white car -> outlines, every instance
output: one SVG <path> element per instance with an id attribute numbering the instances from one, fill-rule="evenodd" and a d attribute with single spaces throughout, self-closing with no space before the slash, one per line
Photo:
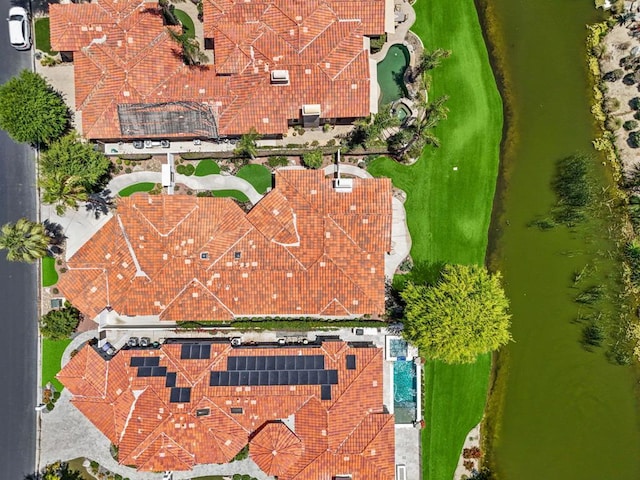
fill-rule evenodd
<path id="1" fill-rule="evenodd" d="M 21 7 L 12 7 L 9 11 L 9 16 L 8 20 L 10 41 L 11 45 L 18 50 L 29 50 L 31 47 L 31 30 L 29 16 L 26 10 Z"/>

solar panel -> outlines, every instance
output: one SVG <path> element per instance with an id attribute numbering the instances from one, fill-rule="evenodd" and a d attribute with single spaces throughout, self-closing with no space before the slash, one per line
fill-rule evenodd
<path id="1" fill-rule="evenodd" d="M 308 371 L 304 370 L 298 373 L 298 384 L 301 385 L 307 385 L 309 384 L 308 379 L 309 379 L 308 375 Z"/>
<path id="2" fill-rule="evenodd" d="M 181 348 L 181 359 L 189 359 L 190 357 L 190 344 L 183 344 Z"/>
<path id="3" fill-rule="evenodd" d="M 144 366 L 151 366 L 151 367 L 160 365 L 159 364 L 160 358 L 158 357 L 145 357 Z"/>
<path id="4" fill-rule="evenodd" d="M 321 370 L 319 371 L 318 372 L 318 383 L 321 384 L 328 384 L 328 372 L 325 370 Z"/>
<path id="5" fill-rule="evenodd" d="M 308 384 L 313 385 L 314 385 L 318 384 L 318 371 L 316 370 L 312 370 L 308 371 Z"/>
<path id="6" fill-rule="evenodd" d="M 321 370 L 325 368 L 324 356 L 320 355 L 314 357 L 314 368 L 317 370 Z"/>
<path id="7" fill-rule="evenodd" d="M 247 371 L 242 371 L 241 373 L 240 371 L 239 381 L 239 385 L 244 386 L 249 385 L 249 372 Z"/>
<path id="8" fill-rule="evenodd" d="M 296 358 L 295 356 L 285 356 L 285 369 L 288 370 L 295 370 Z"/>
<path id="9" fill-rule="evenodd" d="M 298 385 L 298 376 L 299 372 L 297 370 L 293 370 L 288 372 L 288 384 L 291 385 Z"/>
<path id="10" fill-rule="evenodd" d="M 137 367 L 144 366 L 145 357 L 131 357 L 130 360 L 130 366 L 133 367 Z"/>
<path id="11" fill-rule="evenodd" d="M 279 372 L 278 372 L 274 370 L 273 371 L 269 371 L 269 376 L 268 385 L 278 385 Z"/>
<path id="12" fill-rule="evenodd" d="M 322 385 L 321 388 L 321 400 L 331 400 L 331 386 L 329 385 Z"/>
<path id="13" fill-rule="evenodd" d="M 257 384 L 258 385 L 269 385 L 269 372 L 265 371 L 261 371 L 260 373 L 259 371 L 259 380 Z"/>
<path id="14" fill-rule="evenodd" d="M 260 372 L 254 371 L 253 371 L 249 373 L 249 382 L 248 384 L 252 386 L 259 385 Z"/>
<path id="15" fill-rule="evenodd" d="M 220 372 L 220 377 L 219 386 L 229 386 L 230 372 L 227 372 L 223 371 L 224 372 Z"/>
<path id="16" fill-rule="evenodd" d="M 260 371 L 265 370 L 266 370 L 266 358 L 263 356 L 259 356 L 257 357 L 256 358 L 256 364 L 255 369 Z"/>
<path id="17" fill-rule="evenodd" d="M 155 367 L 151 367 L 151 376 L 156 377 L 161 377 L 166 375 L 167 373 L 167 367 L 163 366 L 157 366 Z"/>
<path id="18" fill-rule="evenodd" d="M 237 357 L 233 356 L 231 356 L 227 358 L 227 370 L 232 371 L 232 370 L 236 370 L 237 361 Z"/>
<path id="19" fill-rule="evenodd" d="M 220 384 L 220 373 L 222 372 L 216 371 L 211 371 L 210 374 L 210 386 L 219 386 Z"/>
<path id="20" fill-rule="evenodd" d="M 238 386 L 239 384 L 239 380 L 240 372 L 230 372 L 229 377 L 229 386 Z"/>
<path id="21" fill-rule="evenodd" d="M 175 372 L 169 372 L 171 373 L 167 373 L 166 378 L 165 386 L 168 387 L 174 387 L 176 383 L 176 379 L 177 375 Z"/>
<path id="22" fill-rule="evenodd" d="M 299 356 L 295 357 L 295 369 L 298 370 L 304 370 L 305 368 L 305 357 L 303 356 Z"/>
<path id="23" fill-rule="evenodd" d="M 173 403 L 178 403 L 180 400 L 180 394 L 181 388 L 172 388 L 170 394 L 170 402 Z"/>
<path id="24" fill-rule="evenodd" d="M 276 366 L 276 357 L 272 356 L 268 356 L 265 360 L 266 361 L 265 368 L 267 370 L 275 370 Z"/>
<path id="25" fill-rule="evenodd" d="M 210 359 L 211 345 L 209 344 L 205 344 L 207 345 L 201 345 L 200 356 L 201 359 Z"/>
<path id="26" fill-rule="evenodd" d="M 328 383 L 331 384 L 337 384 L 338 382 L 338 371 L 336 370 L 328 370 Z"/>
<path id="27" fill-rule="evenodd" d="M 310 370 L 314 369 L 315 357 L 316 356 L 306 356 L 302 357 L 304 360 L 304 370 Z"/>
<path id="28" fill-rule="evenodd" d="M 237 357 L 237 364 L 236 369 L 239 370 L 246 370 L 246 357 L 240 356 L 242 357 Z"/>
<path id="29" fill-rule="evenodd" d="M 138 367 L 137 376 L 140 377 L 150 377 L 152 372 L 152 367 Z"/>
<path id="30" fill-rule="evenodd" d="M 347 370 L 355 370 L 356 368 L 356 356 L 354 355 L 347 355 L 346 358 L 346 366 Z"/>
<path id="31" fill-rule="evenodd" d="M 275 357 L 275 365 L 276 365 L 275 369 L 278 370 L 283 370 L 287 367 L 285 365 L 285 361 L 286 361 L 284 356 L 279 356 Z"/>
<path id="32" fill-rule="evenodd" d="M 191 389 L 189 388 L 181 388 L 180 391 L 180 402 L 182 403 L 186 403 L 190 402 L 190 393 Z"/>
<path id="33" fill-rule="evenodd" d="M 190 359 L 199 359 L 200 357 L 200 345 L 191 345 L 190 352 Z"/>
<path id="34" fill-rule="evenodd" d="M 285 371 L 280 371 L 278 372 L 279 376 L 278 381 L 278 385 L 284 385 L 288 384 L 288 371 L 284 370 Z"/>
<path id="35" fill-rule="evenodd" d="M 250 356 L 246 357 L 246 369 L 249 370 L 255 370 L 256 366 L 256 357 L 254 356 Z"/>

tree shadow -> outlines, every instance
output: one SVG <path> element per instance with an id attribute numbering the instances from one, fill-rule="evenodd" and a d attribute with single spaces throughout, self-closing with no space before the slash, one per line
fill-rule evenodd
<path id="1" fill-rule="evenodd" d="M 407 280 L 417 284 L 427 284 L 432 285 L 437 282 L 446 263 L 442 261 L 432 262 L 425 262 L 423 261 L 414 263 L 414 266 L 407 276 Z"/>
<path id="2" fill-rule="evenodd" d="M 95 219 L 99 219 L 102 215 L 108 215 L 111 210 L 115 208 L 110 189 L 106 189 L 100 192 L 91 193 L 85 205 L 85 210 L 88 212 L 93 212 Z"/>

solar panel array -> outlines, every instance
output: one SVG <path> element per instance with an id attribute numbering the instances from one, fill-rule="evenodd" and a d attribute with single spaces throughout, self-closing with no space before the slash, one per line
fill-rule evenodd
<path id="1" fill-rule="evenodd" d="M 187 387 L 176 387 L 172 388 L 171 387 L 170 400 L 171 403 L 186 403 L 190 402 L 190 396 L 191 388 Z"/>
<path id="2" fill-rule="evenodd" d="M 142 366 L 152 367 L 159 366 L 160 357 L 131 357 L 130 362 L 130 366 L 135 367 L 144 367 Z"/>
<path id="3" fill-rule="evenodd" d="M 308 370 L 324 370 L 325 366 L 324 355 L 289 355 L 287 356 L 229 356 L 227 359 L 227 371 L 255 371 Z"/>
<path id="4" fill-rule="evenodd" d="M 332 385 L 338 383 L 338 370 L 285 370 L 277 371 L 212 371 L 210 374 L 210 386 L 266 386 L 289 385 Z"/>
<path id="5" fill-rule="evenodd" d="M 150 367 L 144 366 L 146 367 L 138 367 L 137 376 L 140 377 L 162 377 L 166 376 L 167 372 L 167 367 L 162 366 L 158 366 Z"/>
<path id="6" fill-rule="evenodd" d="M 210 344 L 183 344 L 181 350 L 181 359 L 210 359 L 211 346 Z"/>

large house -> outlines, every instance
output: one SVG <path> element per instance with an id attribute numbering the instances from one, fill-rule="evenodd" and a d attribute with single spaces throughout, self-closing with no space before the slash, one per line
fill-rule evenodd
<path id="1" fill-rule="evenodd" d="M 158 348 L 124 349 L 111 358 L 105 358 L 95 346 L 85 345 L 56 376 L 73 395 L 71 402 L 118 448 L 118 462 L 146 471 L 188 470 L 201 463 L 227 463 L 248 444 L 250 456 L 266 474 L 282 480 L 388 480 L 394 478 L 395 454 L 394 417 L 386 412 L 383 402 L 383 357 L 381 349 L 361 344 L 350 345 L 341 341 L 327 340 L 319 344 L 290 347 L 257 346 L 236 348 L 227 343 L 190 340 L 164 344 Z"/>
<path id="2" fill-rule="evenodd" d="M 76 117 L 80 132 L 88 139 L 114 140 L 144 138 L 214 138 L 244 134 L 253 128 L 265 135 L 281 135 L 292 125 L 316 126 L 325 122 L 346 123 L 377 111 L 376 65 L 369 57 L 369 36 L 377 36 L 393 30 L 393 2 L 389 0 L 203 0 L 204 48 L 211 62 L 196 67 L 184 65 L 179 46 L 171 38 L 166 26 L 158 4 L 136 0 L 97 0 L 91 3 L 50 4 L 51 46 L 74 61 Z"/>
<path id="3" fill-rule="evenodd" d="M 275 187 L 247 213 L 229 198 L 201 198 L 186 195 L 158 196 L 139 194 L 120 199 L 113 217 L 68 260 L 68 271 L 61 276 L 58 287 L 68 300 L 90 318 L 95 318 L 106 312 L 121 319 L 138 316 L 151 317 L 161 321 L 202 320 L 232 320 L 241 317 L 264 317 L 269 316 L 345 318 L 383 314 L 385 310 L 385 256 L 391 249 L 392 192 L 390 179 L 349 179 L 348 189 L 325 176 L 323 171 L 305 170 L 278 170 L 274 177 Z"/>

